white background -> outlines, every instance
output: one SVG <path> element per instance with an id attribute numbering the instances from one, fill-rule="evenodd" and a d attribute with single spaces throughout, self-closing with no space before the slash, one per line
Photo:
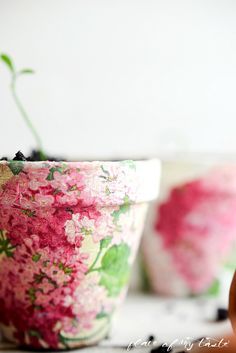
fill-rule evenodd
<path id="1" fill-rule="evenodd" d="M 67 155 L 76 158 L 99 158 L 153 156 L 164 150 L 184 149 L 191 151 L 213 151 L 236 152 L 236 0 L 228 0 L 87 0 L 0 0 L 0 51 L 10 53 L 19 68 L 26 66 L 36 69 L 36 74 L 21 79 L 18 83 L 18 91 L 43 138 L 45 147 L 50 153 Z M 12 155 L 19 149 L 28 152 L 34 141 L 24 124 L 12 101 L 8 87 L 10 76 L 4 66 L 0 64 L 0 155 Z"/>

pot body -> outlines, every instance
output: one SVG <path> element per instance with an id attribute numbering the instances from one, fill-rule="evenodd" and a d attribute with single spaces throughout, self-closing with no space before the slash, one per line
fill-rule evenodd
<path id="1" fill-rule="evenodd" d="M 227 299 L 232 274 L 235 268 L 236 256 L 236 216 L 236 167 L 234 163 L 201 161 L 192 160 L 188 161 L 177 160 L 164 162 L 162 168 L 162 175 L 159 201 L 152 205 L 144 234 L 142 249 L 145 269 L 150 286 L 157 293 L 164 295 L 182 296 L 203 293 L 218 294 Z"/>
<path id="2" fill-rule="evenodd" d="M 156 186 L 160 170 L 159 161 L 128 162 L 74 162 L 68 163 L 46 162 L 0 162 L 0 326 L 6 338 L 21 345 L 34 348 L 57 349 L 72 348 L 94 344 L 107 335 L 113 314 L 126 293 L 131 266 L 136 253 L 145 218 L 148 202 L 157 196 Z"/>

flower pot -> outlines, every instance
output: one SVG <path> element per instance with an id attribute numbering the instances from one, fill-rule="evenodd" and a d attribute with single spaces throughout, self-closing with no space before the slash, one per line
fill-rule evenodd
<path id="1" fill-rule="evenodd" d="M 160 195 L 158 203 L 154 203 L 149 214 L 142 244 L 144 267 L 151 288 L 157 293 L 164 295 L 182 296 L 203 293 L 218 294 L 227 300 L 229 287 L 236 261 L 236 171 L 236 163 L 218 161 L 212 158 L 205 161 L 193 156 L 190 160 L 175 160 L 163 162 Z"/>
<path id="2" fill-rule="evenodd" d="M 235 272 L 231 285 L 230 291 L 229 302 L 229 315 L 232 325 L 233 328 L 236 333 L 236 272 Z M 235 267 L 236 269 L 236 265 L 235 263 Z"/>
<path id="3" fill-rule="evenodd" d="M 157 160 L 150 161 L 96 162 L 0 162 L 0 326 L 5 337 L 19 345 L 42 349 L 64 349 L 94 344 L 106 336 L 109 330 L 112 318 L 117 307 L 124 297 L 127 289 L 131 265 L 136 253 L 145 218 L 148 202 L 157 196 L 160 167 Z"/>

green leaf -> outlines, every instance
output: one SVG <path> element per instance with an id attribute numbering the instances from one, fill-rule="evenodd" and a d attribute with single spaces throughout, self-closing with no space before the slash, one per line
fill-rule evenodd
<path id="1" fill-rule="evenodd" d="M 22 213 L 29 217 L 34 217 L 36 215 L 36 211 L 33 211 L 29 209 L 25 209 L 27 210 L 22 210 Z"/>
<path id="2" fill-rule="evenodd" d="M 4 254 L 8 257 L 13 257 L 13 253 L 16 247 L 12 245 L 11 244 L 9 239 L 4 235 L 2 229 L 0 232 L 0 254 Z"/>
<path id="3" fill-rule="evenodd" d="M 39 331 L 35 330 L 31 329 L 33 330 L 29 330 L 28 332 L 29 336 L 34 337 L 41 338 L 41 335 Z"/>
<path id="4" fill-rule="evenodd" d="M 1 59 L 6 65 L 13 74 L 15 71 L 13 63 L 10 57 L 6 54 L 1 54 Z"/>
<path id="5" fill-rule="evenodd" d="M 49 260 L 45 260 L 44 262 L 43 260 L 43 266 L 46 267 L 47 267 L 50 262 Z"/>
<path id="6" fill-rule="evenodd" d="M 208 289 L 207 294 L 210 295 L 215 296 L 219 294 L 220 290 L 220 283 L 219 279 L 215 279 L 215 280 L 210 288 Z"/>
<path id="7" fill-rule="evenodd" d="M 101 277 L 100 284 L 104 286 L 107 290 L 109 296 L 117 296 L 125 285 L 127 284 L 129 277 L 130 270 L 130 266 L 128 260 L 130 253 L 130 249 L 127 244 L 122 243 L 118 245 L 114 245 L 106 251 L 101 261 L 101 271 L 100 269 Z"/>
<path id="8" fill-rule="evenodd" d="M 33 74 L 36 72 L 34 70 L 27 68 L 23 69 L 18 72 L 19 75 L 24 74 Z"/>
<path id="9" fill-rule="evenodd" d="M 46 279 L 46 275 L 44 273 L 40 273 L 38 274 L 34 274 L 34 282 L 38 284 L 40 284 L 45 277 Z"/>
<path id="10" fill-rule="evenodd" d="M 124 203 L 124 204 L 120 206 L 118 210 L 117 210 L 112 213 L 112 217 L 114 218 L 114 223 L 117 223 L 119 219 L 121 214 L 124 214 L 128 212 L 130 208 L 130 204 L 126 203 Z"/>
<path id="11" fill-rule="evenodd" d="M 224 265 L 225 269 L 232 271 L 235 271 L 236 267 L 235 263 L 236 264 L 235 260 L 234 262 L 232 261 L 233 262 L 228 262 Z"/>
<path id="12" fill-rule="evenodd" d="M 54 180 L 54 173 L 57 171 L 62 174 L 63 170 L 63 168 L 59 167 L 52 167 L 51 169 L 50 167 L 49 173 L 46 179 L 47 180 L 49 181 Z"/>
<path id="13" fill-rule="evenodd" d="M 31 302 L 32 302 L 33 304 L 36 299 L 36 289 L 32 287 L 27 291 L 27 292 L 29 296 Z"/>
<path id="14" fill-rule="evenodd" d="M 105 169 L 103 165 L 101 165 L 101 168 L 103 172 L 109 176 L 109 172 L 106 170 Z"/>
<path id="15" fill-rule="evenodd" d="M 102 259 L 101 262 L 102 269 L 108 273 L 116 276 L 118 273 L 123 271 L 123 268 L 127 266 L 130 253 L 130 249 L 128 245 L 124 243 L 117 245 L 113 245 L 112 247 L 107 250 Z"/>
<path id="16" fill-rule="evenodd" d="M 73 269 L 69 267 L 64 267 L 64 269 L 63 270 L 65 274 L 69 274 L 70 275 L 73 271 Z"/>
<path id="17" fill-rule="evenodd" d="M 85 341 L 89 341 L 93 338 L 97 336 L 100 337 L 101 333 L 102 332 L 107 331 L 107 329 L 110 323 L 110 318 L 111 317 L 107 316 L 107 319 L 103 326 L 100 326 L 89 334 L 87 335 L 76 337 L 67 337 L 65 336 L 60 332 L 58 336 L 60 342 L 68 349 L 70 349 L 67 344 L 67 342 L 74 342 Z"/>
<path id="18" fill-rule="evenodd" d="M 81 233 L 86 236 L 88 236 L 92 234 L 92 230 L 90 229 L 85 228 L 87 227 L 82 227 L 81 229 Z"/>
<path id="19" fill-rule="evenodd" d="M 73 268 L 72 268 L 65 266 L 61 261 L 58 265 L 58 267 L 59 269 L 64 271 L 65 274 L 69 274 L 69 275 L 73 272 Z"/>
<path id="20" fill-rule="evenodd" d="M 227 270 L 231 271 L 235 271 L 236 267 L 236 248 L 234 245 L 233 248 L 232 247 L 231 252 L 224 264 L 224 268 Z"/>
<path id="21" fill-rule="evenodd" d="M 59 269 L 63 270 L 64 268 L 64 266 L 62 262 L 61 261 L 58 265 Z"/>
<path id="22" fill-rule="evenodd" d="M 41 254 L 37 253 L 36 253 L 32 256 L 32 260 L 35 262 L 38 262 L 40 260 L 41 256 Z"/>
<path id="23" fill-rule="evenodd" d="M 109 316 L 109 314 L 105 312 L 101 312 L 96 315 L 96 319 L 101 319 L 105 318 Z"/>
<path id="24" fill-rule="evenodd" d="M 24 166 L 24 162 L 22 161 L 13 161 L 13 160 L 9 162 L 9 167 L 14 175 L 17 175 L 23 170 Z"/>
<path id="25" fill-rule="evenodd" d="M 124 160 L 126 161 L 122 161 L 121 163 L 127 166 L 131 169 L 136 170 L 136 165 L 134 161 L 132 160 Z"/>
<path id="26" fill-rule="evenodd" d="M 110 244 L 112 239 L 112 238 L 111 236 L 107 236 L 107 237 L 101 240 L 100 245 L 101 249 L 107 248 Z"/>
<path id="27" fill-rule="evenodd" d="M 105 189 L 105 193 L 108 197 L 111 193 L 111 192 L 108 186 L 107 185 Z"/>
<path id="28" fill-rule="evenodd" d="M 119 276 L 115 277 L 116 276 L 111 276 L 105 272 L 102 272 L 102 273 L 100 281 L 100 285 L 104 286 L 107 290 L 108 292 L 108 296 L 113 297 L 115 297 L 119 295 L 123 287 L 128 283 L 130 271 L 128 266 Z"/>

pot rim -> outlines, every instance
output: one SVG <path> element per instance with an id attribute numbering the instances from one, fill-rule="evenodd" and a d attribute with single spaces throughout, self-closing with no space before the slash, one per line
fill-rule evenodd
<path id="1" fill-rule="evenodd" d="M 0 161 L 0 181 L 1 179 L 1 172 L 4 172 L 5 167 L 10 168 L 13 173 L 19 175 L 23 172 L 34 171 L 37 175 L 37 171 L 50 170 L 55 168 L 64 167 L 68 169 L 74 170 L 78 169 L 84 176 L 84 183 L 87 184 L 86 179 L 88 182 L 88 187 L 93 191 L 93 195 L 99 199 L 98 203 L 101 206 L 107 206 L 120 205 L 124 204 L 124 200 L 114 203 L 114 199 L 124 192 L 131 185 L 135 193 L 131 193 L 130 200 L 130 204 L 154 201 L 158 196 L 159 192 L 161 169 L 161 163 L 159 159 L 151 159 L 149 160 L 135 161 L 131 160 L 113 161 L 71 162 L 42 161 L 37 162 L 25 161 Z M 110 169 L 115 176 L 116 186 L 114 192 L 108 194 L 104 194 L 103 185 L 100 173 L 107 173 L 106 169 Z M 14 173 L 13 169 L 16 169 L 16 173 Z M 101 198 L 101 191 L 103 196 Z M 127 196 L 129 196 L 129 190 Z"/>
<path id="2" fill-rule="evenodd" d="M 79 164 L 91 166 L 95 166 L 95 168 L 98 164 L 113 165 L 118 165 L 121 163 L 132 162 L 136 164 L 150 163 L 151 162 L 156 163 L 160 163 L 162 159 L 158 158 L 152 158 L 148 159 L 127 159 L 113 160 L 115 161 L 109 160 L 96 160 L 88 161 L 90 160 L 73 161 L 69 160 L 69 161 L 65 160 L 57 161 L 29 161 L 7 160 L 2 160 L 0 161 L 0 165 L 8 165 L 9 163 L 14 164 L 20 163 L 25 164 L 29 166 L 40 167 L 40 166 L 45 167 L 49 165 L 51 166 L 61 164 L 65 164 L 76 167 Z"/>
<path id="3" fill-rule="evenodd" d="M 182 152 L 178 152 L 170 154 L 171 153 L 162 153 L 158 156 L 161 160 L 164 165 L 178 164 L 187 165 L 204 165 L 208 166 L 220 164 L 218 165 L 236 165 L 236 154 L 234 153 L 207 152 L 204 152 L 184 151 Z"/>

